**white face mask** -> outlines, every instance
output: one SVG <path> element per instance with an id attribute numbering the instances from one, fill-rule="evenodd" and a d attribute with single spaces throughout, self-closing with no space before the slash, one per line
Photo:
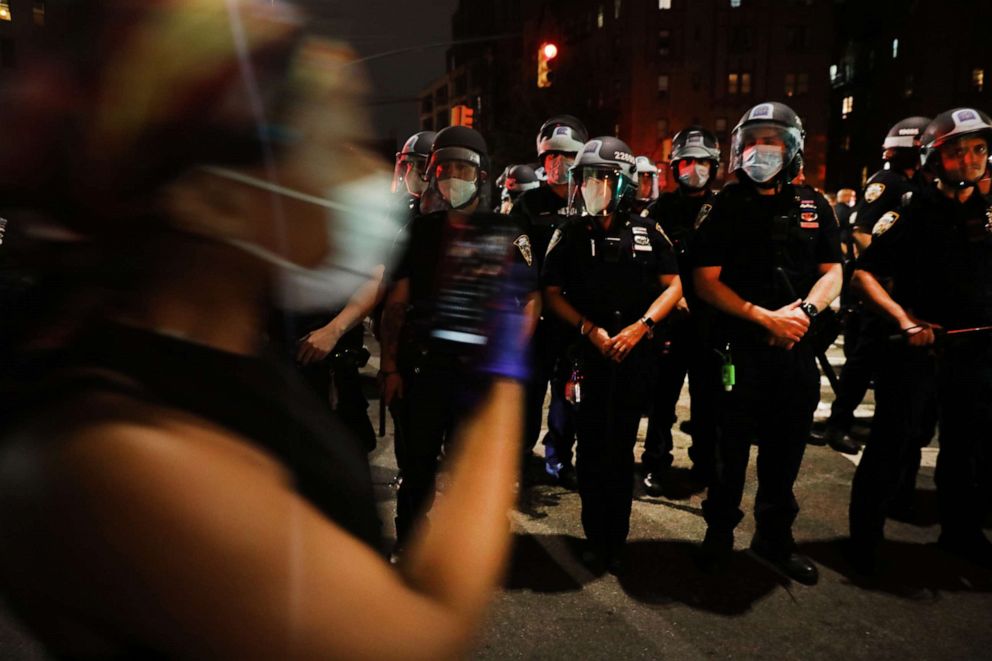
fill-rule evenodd
<path id="1" fill-rule="evenodd" d="M 569 170 L 574 162 L 574 158 L 563 155 L 556 155 L 546 158 L 547 167 L 545 168 L 548 185 L 566 185 L 568 182 Z"/>
<path id="2" fill-rule="evenodd" d="M 692 167 L 687 170 L 680 169 L 679 181 L 687 188 L 696 190 L 704 188 L 707 184 L 709 180 L 711 167 L 709 163 L 703 162 L 704 163 L 695 162 Z"/>
<path id="3" fill-rule="evenodd" d="M 453 209 L 458 209 L 470 202 L 476 193 L 476 182 L 454 178 L 450 178 L 444 180 L 438 181 L 438 189 L 440 193 L 448 202 Z"/>
<path id="4" fill-rule="evenodd" d="M 267 249 L 246 241 L 230 240 L 232 244 L 274 266 L 275 281 L 273 290 L 276 304 L 283 310 L 300 313 L 327 312 L 341 308 L 359 288 L 390 266 L 395 239 L 402 224 L 403 214 L 401 206 L 393 196 L 382 194 L 388 189 L 385 175 L 372 175 L 335 187 L 323 198 L 314 196 L 223 168 L 204 168 L 210 173 L 283 196 L 324 207 L 328 251 L 320 263 L 312 267 L 300 266 Z"/>
<path id="5" fill-rule="evenodd" d="M 415 168 L 411 167 L 405 175 L 404 178 L 404 182 L 408 192 L 415 197 L 419 197 L 426 189 L 429 183 L 420 176 L 420 172 Z"/>
<path id="6" fill-rule="evenodd" d="M 782 147 L 775 145 L 754 145 L 745 149 L 743 153 L 742 168 L 747 176 L 753 181 L 759 183 L 767 183 L 782 171 L 783 165 Z"/>
<path id="7" fill-rule="evenodd" d="M 583 183 L 581 191 L 587 212 L 592 215 L 598 215 L 607 209 L 612 199 L 612 192 L 608 181 L 592 179 L 588 179 Z"/>

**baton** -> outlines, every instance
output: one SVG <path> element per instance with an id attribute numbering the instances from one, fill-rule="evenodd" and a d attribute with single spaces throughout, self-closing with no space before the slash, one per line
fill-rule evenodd
<path id="1" fill-rule="evenodd" d="M 827 378 L 833 392 L 837 395 L 840 385 L 839 377 L 831 364 L 825 352 L 820 352 L 815 354 L 815 358 Z M 790 297 L 794 299 L 799 298 L 789 277 L 783 267 L 776 267 L 776 272 L 780 277 Z M 812 329 L 812 322 L 810 326 Z"/>
<path id="2" fill-rule="evenodd" d="M 946 330 L 939 328 L 934 329 L 935 335 L 942 337 L 950 337 L 988 332 L 992 332 L 992 325 L 988 326 L 981 326 L 969 328 Z M 891 335 L 887 338 L 891 341 L 898 341 L 907 339 L 907 335 L 902 332 Z"/>

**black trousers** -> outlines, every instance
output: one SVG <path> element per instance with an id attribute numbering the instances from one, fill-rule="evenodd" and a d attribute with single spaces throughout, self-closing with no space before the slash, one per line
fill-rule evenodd
<path id="1" fill-rule="evenodd" d="M 907 466 L 918 467 L 922 430 L 932 430 L 936 388 L 934 359 L 929 349 L 909 347 L 905 344 L 886 342 L 879 345 L 875 393 L 876 408 L 870 437 L 854 476 L 849 511 L 849 523 L 852 540 L 864 547 L 872 547 L 882 540 L 886 517 L 891 506 L 911 477 L 915 485 L 915 470 L 908 471 Z"/>
<path id="2" fill-rule="evenodd" d="M 606 550 L 616 550 L 627 539 L 633 492 L 634 445 L 652 376 L 654 363 L 651 359 L 653 347 L 644 341 L 620 365 L 608 360 L 590 350 L 583 353 L 582 400 L 574 412 L 577 437 L 577 455 L 576 466 L 582 510 L 581 516 L 584 532 L 590 542 Z"/>
<path id="3" fill-rule="evenodd" d="M 992 502 L 992 338 L 986 337 L 968 341 L 952 341 L 937 356 L 937 386 L 940 444 L 935 476 L 942 533 L 949 536 L 969 538 L 979 535 Z"/>
<path id="4" fill-rule="evenodd" d="M 429 511 L 434 501 L 439 456 L 450 441 L 458 424 L 477 404 L 483 385 L 455 360 L 436 356 L 414 350 L 403 354 L 415 354 L 414 358 L 401 357 L 400 369 L 404 383 L 404 396 L 393 401 L 392 412 L 402 430 L 396 437 L 396 456 L 402 478 L 397 495 L 396 526 L 398 544 L 404 544 L 418 519 Z"/>
<path id="5" fill-rule="evenodd" d="M 878 368 L 880 354 L 883 353 L 888 342 L 887 335 L 898 331 L 893 325 L 885 322 L 874 313 L 862 311 L 859 315 L 859 331 L 856 335 L 856 340 L 847 353 L 845 363 L 840 372 L 838 392 L 831 408 L 828 425 L 847 432 L 854 420 L 854 412 L 863 400 Z M 847 337 L 845 337 L 845 347 L 847 347 Z"/>
<path id="6" fill-rule="evenodd" d="M 732 355 L 736 370 L 736 383 L 733 390 L 722 394 L 716 450 L 715 470 L 703 508 L 705 519 L 710 529 L 718 533 L 731 532 L 744 516 L 740 508 L 752 441 L 758 444 L 757 472 L 758 484 L 754 513 L 758 532 L 765 541 L 784 550 L 792 546 L 791 526 L 800 509 L 792 491 L 803 457 L 814 411 L 819 399 L 819 376 L 813 354 L 801 345 L 791 350 L 762 346 L 732 346 Z"/>
<path id="7" fill-rule="evenodd" d="M 667 352 L 659 357 L 657 377 L 653 393 L 641 462 L 647 472 L 661 471 L 671 467 L 673 460 L 673 446 L 672 427 L 677 420 L 676 407 L 686 376 L 689 380 L 692 445 L 689 450 L 689 456 L 695 468 L 708 476 L 713 471 L 716 431 L 715 416 L 720 385 L 718 356 L 702 341 L 693 318 L 676 321 L 667 337 L 671 343 Z"/>

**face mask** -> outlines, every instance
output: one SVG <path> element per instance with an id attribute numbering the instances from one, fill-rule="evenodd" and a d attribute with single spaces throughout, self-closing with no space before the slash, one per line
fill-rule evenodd
<path id="1" fill-rule="evenodd" d="M 755 145 L 745 149 L 743 155 L 742 168 L 747 176 L 756 183 L 767 183 L 782 171 L 783 165 L 782 147 L 774 145 Z"/>
<path id="2" fill-rule="evenodd" d="M 310 195 L 266 181 L 221 168 L 204 168 L 210 173 L 283 196 L 324 207 L 328 252 L 317 266 L 306 267 L 293 263 L 267 249 L 245 241 L 228 240 L 232 244 L 273 266 L 275 280 L 273 290 L 274 302 L 282 310 L 299 313 L 326 312 L 341 308 L 357 290 L 380 272 L 383 265 L 389 268 L 395 239 L 403 218 L 402 208 L 392 196 L 383 194 L 386 183 L 381 175 L 372 175 L 335 187 L 323 198 Z"/>
<path id="3" fill-rule="evenodd" d="M 599 215 L 608 207 L 612 198 L 612 192 L 607 181 L 603 181 L 591 179 L 584 183 L 581 190 L 586 210 L 590 215 Z"/>
<path id="4" fill-rule="evenodd" d="M 548 184 L 553 185 L 563 185 L 568 183 L 568 176 L 569 170 L 575 159 L 561 155 L 562 156 L 553 156 L 548 159 L 549 162 L 546 171 Z"/>
<path id="5" fill-rule="evenodd" d="M 707 184 L 710 177 L 710 164 L 706 163 L 694 163 L 692 167 L 684 171 L 680 168 L 679 182 L 687 188 L 695 190 L 704 188 Z"/>
<path id="6" fill-rule="evenodd" d="M 427 187 L 428 182 L 421 178 L 419 171 L 415 168 L 410 168 L 404 177 L 404 181 L 407 189 L 410 194 L 416 197 L 420 197 Z"/>
<path id="7" fill-rule="evenodd" d="M 467 204 L 474 196 L 476 192 L 476 182 L 454 178 L 450 178 L 438 182 L 438 189 L 440 193 L 453 209 L 457 209 Z"/>

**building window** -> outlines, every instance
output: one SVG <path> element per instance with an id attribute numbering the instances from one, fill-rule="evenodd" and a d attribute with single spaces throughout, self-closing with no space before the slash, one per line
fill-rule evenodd
<path id="1" fill-rule="evenodd" d="M 656 135 L 658 140 L 662 140 L 667 135 L 668 131 L 668 119 L 658 119 L 656 126 Z"/>
<path id="2" fill-rule="evenodd" d="M 11 10 L 9 1 L 5 0 L 0 0 L 0 21 L 11 21 L 12 19 Z"/>
<path id="3" fill-rule="evenodd" d="M 614 0 L 614 19 L 616 20 L 620 19 L 622 6 L 622 0 Z"/>
<path id="4" fill-rule="evenodd" d="M 740 89 L 742 95 L 747 95 L 751 93 L 751 73 L 741 73 L 741 80 Z"/>
<path id="5" fill-rule="evenodd" d="M 599 5 L 598 9 L 596 22 L 597 28 L 604 28 L 604 9 L 603 5 Z"/>
<path id="6" fill-rule="evenodd" d="M 892 59 L 896 59 L 898 57 L 899 47 L 899 38 L 894 38 L 892 42 Z"/>
<path id="7" fill-rule="evenodd" d="M 670 38 L 671 34 L 669 29 L 661 29 L 658 33 L 658 54 L 661 56 L 668 56 L 670 53 Z"/>
<path id="8" fill-rule="evenodd" d="M 428 95 L 421 98 L 421 114 L 428 114 L 433 112 L 433 101 L 432 96 Z"/>
<path id="9" fill-rule="evenodd" d="M 796 93 L 796 75 L 792 73 L 785 74 L 785 79 L 784 90 L 786 97 L 793 97 Z"/>
<path id="10" fill-rule="evenodd" d="M 984 69 L 980 68 L 976 68 L 972 70 L 971 82 L 973 89 L 977 92 L 982 92 L 984 89 Z"/>
<path id="11" fill-rule="evenodd" d="M 838 66 L 836 64 L 829 66 L 829 74 L 831 83 L 837 84 L 840 79 Z"/>
<path id="12" fill-rule="evenodd" d="M 841 147 L 844 152 L 850 151 L 851 145 L 851 139 L 850 135 L 846 135 L 843 140 Z"/>
<path id="13" fill-rule="evenodd" d="M 727 93 L 731 95 L 737 94 L 739 90 L 739 77 L 737 73 L 729 73 L 727 80 Z"/>
<path id="14" fill-rule="evenodd" d="M 741 0 L 730 0 L 730 4 L 731 8 L 739 8 L 741 5 Z"/>
<path id="15" fill-rule="evenodd" d="M 45 0 L 34 0 L 33 7 L 33 18 L 35 26 L 43 27 L 45 24 Z"/>
<path id="16" fill-rule="evenodd" d="M 854 102 L 854 96 L 845 96 L 842 101 L 842 117 L 845 118 L 853 112 Z"/>
<path id="17" fill-rule="evenodd" d="M 672 5 L 672 0 L 659 0 L 659 10 L 664 10 L 671 9 Z"/>
<path id="18" fill-rule="evenodd" d="M 715 119 L 714 126 L 715 132 L 719 134 L 726 132 L 727 128 L 727 121 L 726 117 L 719 117 Z"/>
<path id="19" fill-rule="evenodd" d="M 669 89 L 669 76 L 666 74 L 659 75 L 657 80 L 658 84 L 658 94 L 663 95 L 667 94 Z"/>

